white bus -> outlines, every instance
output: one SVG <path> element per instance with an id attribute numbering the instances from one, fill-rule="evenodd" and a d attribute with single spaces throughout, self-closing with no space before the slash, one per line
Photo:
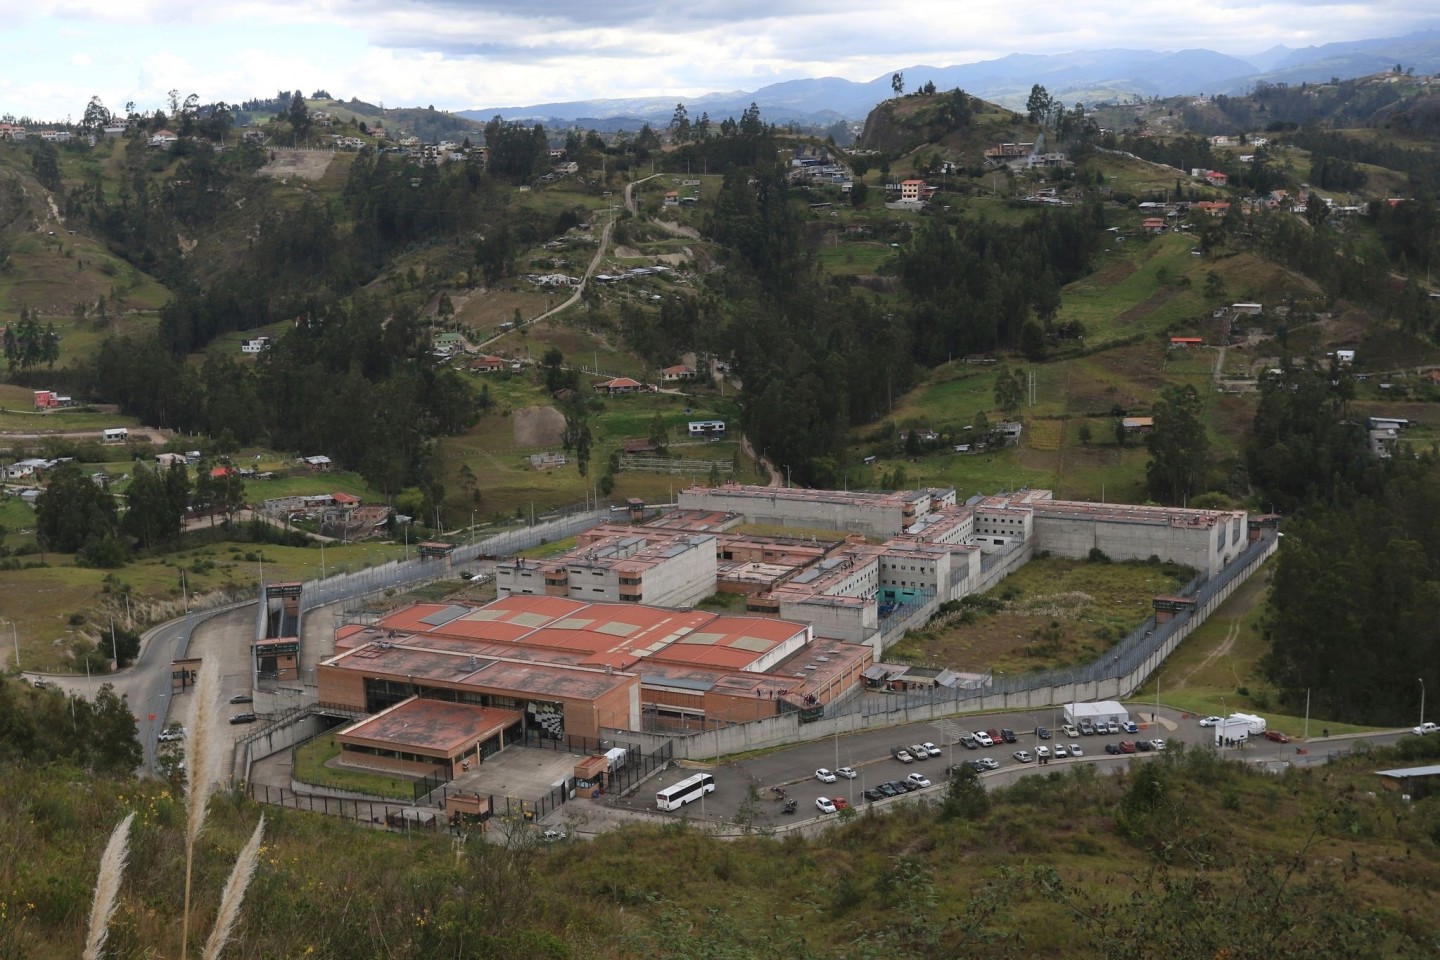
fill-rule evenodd
<path id="1" fill-rule="evenodd" d="M 701 797 L 705 793 L 713 792 L 717 787 L 713 775 L 701 773 L 690 777 L 657 793 L 657 805 L 659 810 L 668 811 L 680 809 L 686 804 Z"/>
<path id="2" fill-rule="evenodd" d="M 103 430 L 101 440 L 105 443 L 115 443 L 127 441 L 129 431 L 125 428 L 112 428 Z"/>

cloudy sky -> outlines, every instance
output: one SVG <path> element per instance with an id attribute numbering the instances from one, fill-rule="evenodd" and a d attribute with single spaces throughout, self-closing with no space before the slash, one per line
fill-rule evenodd
<path id="1" fill-rule="evenodd" d="M 78 118 L 92 94 L 118 112 L 129 101 L 149 111 L 164 104 L 167 90 L 198 94 L 202 102 L 235 101 L 299 87 L 396 106 L 467 109 L 569 100 L 750 90 L 778 80 L 823 76 L 867 80 L 915 64 L 939 66 L 989 59 L 1014 52 L 1043 54 L 1098 47 L 1173 49 L 1204 47 L 1240 56 L 1281 44 L 1297 47 L 1343 40 L 1390 36 L 1440 26 L 1440 7 L 1431 0 L 1374 0 L 1370 2 L 1218 0 L 1189 4 L 1128 0 L 970 4 L 900 0 L 714 0 L 681 4 L 648 0 L 244 0 L 0 0 L 4 42 L 0 71 L 0 113 L 51 119 Z"/>

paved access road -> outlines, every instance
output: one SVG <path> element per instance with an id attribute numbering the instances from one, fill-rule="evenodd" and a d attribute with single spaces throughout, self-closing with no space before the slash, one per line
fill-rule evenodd
<path id="1" fill-rule="evenodd" d="M 993 757 L 1001 768 L 981 775 L 988 789 L 1009 784 L 1028 774 L 1062 772 L 1070 765 L 1089 762 L 1105 772 L 1127 769 L 1131 762 L 1145 762 L 1153 753 L 1117 756 L 1105 754 L 1104 744 L 1125 739 L 1161 739 L 1184 742 L 1188 747 L 1213 749 L 1213 735 L 1190 715 L 1161 706 L 1158 722 L 1152 722 L 1153 707 L 1132 706 L 1131 718 L 1143 726 L 1139 734 L 1064 738 L 1064 744 L 1078 743 L 1084 752 L 1083 758 L 1055 760 L 1044 766 L 1018 763 L 1011 754 L 1023 748 L 1033 755 L 1040 742 L 1053 748 L 1061 736 L 1048 711 L 956 718 L 879 730 L 809 742 L 740 761 L 723 762 L 716 772 L 717 788 L 702 804 L 693 801 L 682 815 L 695 820 L 734 825 L 752 782 L 759 791 L 757 826 L 778 826 L 818 817 L 816 797 L 846 797 L 856 807 L 864 807 L 863 790 L 882 781 L 904 779 L 910 773 L 921 773 L 934 784 L 914 796 L 938 799 L 947 766 L 981 756 Z M 1332 754 L 1348 750 L 1357 739 L 1375 745 L 1393 743 L 1407 734 L 1396 731 L 1356 737 L 1340 737 L 1282 744 L 1259 738 L 1243 748 L 1224 751 L 1252 762 L 1324 763 Z M 681 813 L 658 814 L 654 799 L 655 791 L 675 783 L 699 770 L 677 766 L 648 782 L 633 796 L 616 801 L 615 808 L 675 818 Z M 970 751 L 957 742 L 963 733 L 993 728 L 1015 730 L 1018 742 Z M 905 764 L 891 758 L 891 747 L 931 741 L 943 750 L 941 757 Z M 816 768 L 854 767 L 858 778 L 825 785 L 814 778 Z M 779 785 L 798 804 L 796 815 L 783 815 L 783 803 L 770 789 Z M 1038 741 L 1035 734 L 1036 721 L 1052 730 L 1056 739 Z"/>
<path id="2" fill-rule="evenodd" d="M 170 621 L 146 632 L 138 659 L 133 665 L 109 675 L 91 677 L 27 673 L 28 678 L 40 677 L 67 693 L 91 699 L 104 683 L 113 684 L 116 694 L 126 698 L 137 720 L 137 731 L 145 753 L 141 773 L 153 772 L 158 736 L 168 721 L 184 722 L 188 707 L 185 694 L 171 691 L 171 662 L 183 654 L 220 663 L 222 679 L 222 701 L 235 694 L 250 693 L 249 652 L 255 626 L 255 608 L 253 600 L 195 624 L 188 617 Z"/>

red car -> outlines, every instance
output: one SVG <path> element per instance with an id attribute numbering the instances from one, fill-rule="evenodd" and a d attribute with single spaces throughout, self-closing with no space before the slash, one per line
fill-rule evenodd
<path id="1" fill-rule="evenodd" d="M 834 797 L 831 801 L 837 812 L 849 808 L 850 805 L 846 799 L 842 797 Z"/>
<path id="2" fill-rule="evenodd" d="M 1136 752 L 1136 744 L 1132 741 L 1125 740 L 1120 742 L 1119 747 L 1122 754 L 1132 754 Z"/>
<path id="3" fill-rule="evenodd" d="M 1280 743 L 1286 743 L 1290 742 L 1292 738 L 1282 732 L 1275 730 L 1266 730 L 1263 735 L 1266 739 Z"/>
<path id="4" fill-rule="evenodd" d="M 992 728 L 985 731 L 991 738 L 994 743 L 997 744 L 1004 742 L 1002 733 L 998 729 Z"/>

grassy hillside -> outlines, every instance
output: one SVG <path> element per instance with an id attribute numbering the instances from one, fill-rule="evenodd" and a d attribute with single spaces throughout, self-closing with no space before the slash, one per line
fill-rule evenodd
<path id="1" fill-rule="evenodd" d="M 1440 926 L 1423 892 L 1440 882 L 1437 799 L 1407 803 L 1379 787 L 1371 770 L 1404 762 L 1394 751 L 1276 776 L 1216 761 L 1211 753 L 1170 751 L 1121 776 L 1097 776 L 1089 763 L 1026 778 L 951 820 L 925 801 L 904 803 L 888 815 L 842 818 L 811 836 L 717 838 L 685 822 L 625 828 L 590 839 L 538 844 L 534 825 L 496 823 L 497 844 L 378 831 L 320 815 L 255 806 L 229 793 L 216 798 L 197 856 L 197 927 L 208 932 L 225 870 L 262 811 L 268 819 L 261 863 L 243 905 L 239 941 L 257 955 L 333 957 L 542 956 L 555 958 L 696 957 L 1020 957 L 1044 952 L 1079 958 L 1173 956 L 1404 957 L 1431 956 Z M 14 956 L 74 957 L 81 942 L 98 855 L 113 824 L 132 810 L 137 816 L 108 955 L 130 957 L 178 951 L 184 811 L 170 785 L 85 778 L 74 771 L 7 764 L 0 773 L 0 813 L 12 827 L 0 840 L 0 944 Z M 585 830 L 586 801 L 562 807 L 571 831 Z"/>

